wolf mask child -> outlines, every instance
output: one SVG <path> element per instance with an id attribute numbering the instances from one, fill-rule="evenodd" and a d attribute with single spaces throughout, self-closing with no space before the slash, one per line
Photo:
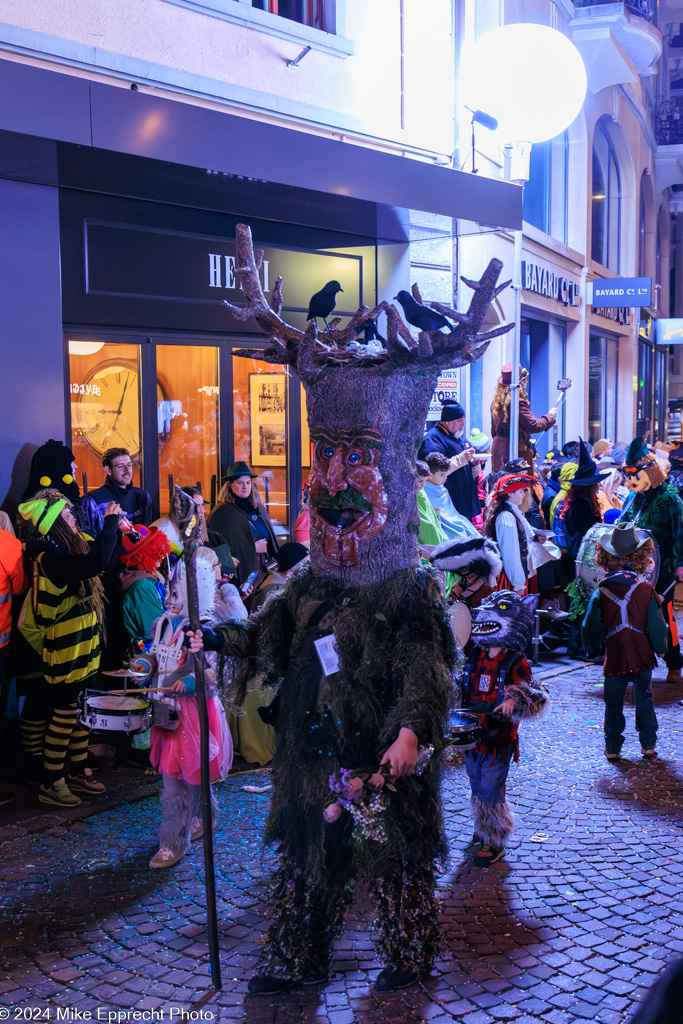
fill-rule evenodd
<path id="1" fill-rule="evenodd" d="M 531 643 L 534 625 L 534 614 L 537 603 L 537 596 L 529 596 L 522 598 L 510 591 L 501 591 L 492 595 L 472 612 L 472 639 L 481 648 L 501 647 L 510 650 L 525 651 Z"/>

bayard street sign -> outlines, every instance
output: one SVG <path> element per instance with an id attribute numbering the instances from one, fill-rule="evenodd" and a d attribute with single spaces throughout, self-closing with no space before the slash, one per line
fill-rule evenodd
<path id="1" fill-rule="evenodd" d="M 591 305 L 596 308 L 651 306 L 652 281 L 651 277 L 640 277 L 638 278 L 625 278 L 595 279 L 592 283 L 592 296 Z"/>

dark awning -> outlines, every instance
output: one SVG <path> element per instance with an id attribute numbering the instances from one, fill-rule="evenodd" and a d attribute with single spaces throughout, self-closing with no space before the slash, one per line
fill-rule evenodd
<path id="1" fill-rule="evenodd" d="M 191 104 L 4 60 L 0 64 L 0 129 L 263 180 L 408 209 L 413 209 L 508 228 L 522 228 L 522 193 L 519 186 L 319 136 Z"/>

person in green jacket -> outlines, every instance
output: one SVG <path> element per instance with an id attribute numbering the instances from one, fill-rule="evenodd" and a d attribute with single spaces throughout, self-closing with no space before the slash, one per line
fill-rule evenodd
<path id="1" fill-rule="evenodd" d="M 123 620 L 126 631 L 131 642 L 148 640 L 152 623 L 164 613 L 165 590 L 159 568 L 164 559 L 171 551 L 167 536 L 159 528 L 139 526 L 137 531 L 123 535 L 122 544 L 120 584 L 123 594 Z"/>
<path id="2" fill-rule="evenodd" d="M 424 490 L 425 484 L 430 475 L 430 469 L 426 462 L 419 459 L 416 463 L 416 469 L 418 485 L 417 502 L 420 525 L 418 540 L 422 562 L 428 563 L 431 550 L 446 541 L 446 536 L 443 530 L 439 516 Z M 446 596 L 448 597 L 457 578 L 455 574 L 447 571 L 445 575 L 446 579 Z"/>

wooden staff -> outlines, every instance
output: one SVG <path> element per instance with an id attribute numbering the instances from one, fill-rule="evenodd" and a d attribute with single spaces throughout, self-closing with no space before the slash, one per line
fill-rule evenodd
<path id="1" fill-rule="evenodd" d="M 195 661 L 196 696 L 200 730 L 201 771 L 200 778 L 206 896 L 207 900 L 207 933 L 212 984 L 215 990 L 222 989 L 219 955 L 213 841 L 209 750 L 209 728 L 203 654 L 199 654 Z M 199 520 L 195 501 L 181 490 L 176 489 L 173 497 L 182 527 L 184 558 L 186 569 L 189 621 L 190 629 L 196 631 L 201 629 L 196 570 Z"/>

